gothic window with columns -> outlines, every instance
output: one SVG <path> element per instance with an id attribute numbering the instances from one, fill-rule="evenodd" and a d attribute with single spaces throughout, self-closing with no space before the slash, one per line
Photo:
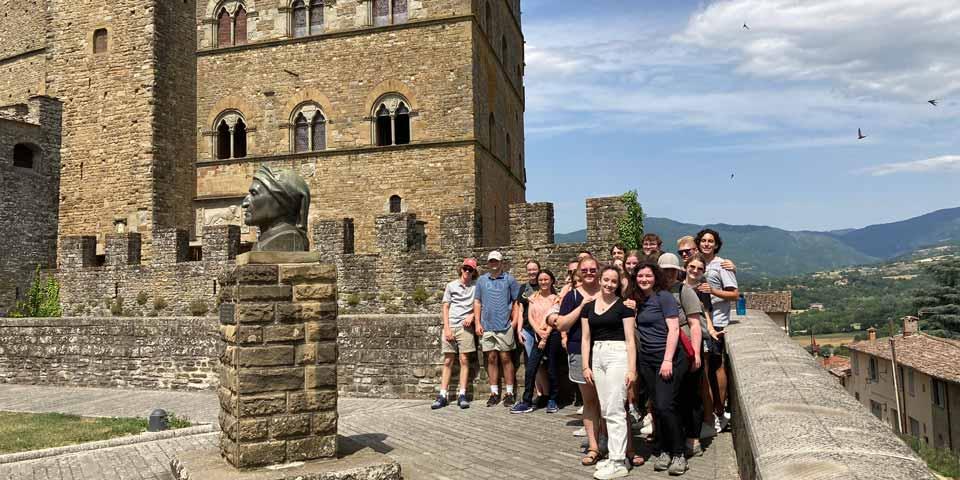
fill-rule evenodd
<path id="1" fill-rule="evenodd" d="M 403 145 L 411 143 L 411 112 L 408 101 L 398 94 L 388 94 L 380 99 L 375 105 L 373 116 L 374 139 L 377 146 Z"/>
<path id="2" fill-rule="evenodd" d="M 293 37 L 301 37 L 318 34 L 323 32 L 324 18 L 324 12 L 325 0 L 294 0 L 291 7 Z"/>
<path id="3" fill-rule="evenodd" d="M 310 103 L 297 108 L 294 112 L 292 120 L 292 149 L 294 153 L 299 153 L 313 151 L 321 151 L 326 149 L 326 124 L 327 120 L 320 108 L 315 104 Z"/>
<path id="4" fill-rule="evenodd" d="M 246 9 L 242 3 L 234 1 L 224 2 L 217 10 L 216 21 L 216 46 L 221 47 L 225 47 L 237 45 L 245 45 L 247 42 L 247 19 L 248 17 Z"/>
<path id="5" fill-rule="evenodd" d="M 405 23 L 408 17 L 408 13 L 407 0 L 372 0 L 371 4 L 373 23 L 374 26 L 380 26 Z"/>
<path id="6" fill-rule="evenodd" d="M 239 112 L 231 111 L 221 115 L 216 125 L 216 158 L 220 159 L 243 158 L 247 156 L 247 125 Z"/>

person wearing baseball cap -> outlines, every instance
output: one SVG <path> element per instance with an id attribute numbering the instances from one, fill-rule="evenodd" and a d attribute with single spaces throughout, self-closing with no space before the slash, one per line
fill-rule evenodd
<path id="1" fill-rule="evenodd" d="M 475 282 L 478 277 L 477 262 L 472 258 L 465 258 L 459 269 L 459 278 L 447 284 L 442 298 L 442 318 L 443 326 L 441 342 L 441 350 L 444 357 L 439 394 L 430 408 L 437 409 L 445 407 L 448 403 L 448 388 L 455 358 L 459 356 L 460 371 L 457 404 L 462 410 L 470 407 L 466 394 L 469 375 L 469 355 L 476 351 L 476 338 L 474 334 L 474 304 L 476 287 Z"/>
<path id="2" fill-rule="evenodd" d="M 477 334 L 480 338 L 481 347 L 484 352 L 491 393 L 486 406 L 491 407 L 500 403 L 499 377 L 502 369 L 506 393 L 503 398 L 504 407 L 512 407 L 515 402 L 514 391 L 516 376 L 511 354 L 516 347 L 516 337 L 514 319 L 519 318 L 518 303 L 520 285 L 512 275 L 503 271 L 502 254 L 494 249 L 487 256 L 488 273 L 481 276 L 477 282 L 476 295 L 474 303 L 474 318 L 480 320 L 477 324 Z"/>

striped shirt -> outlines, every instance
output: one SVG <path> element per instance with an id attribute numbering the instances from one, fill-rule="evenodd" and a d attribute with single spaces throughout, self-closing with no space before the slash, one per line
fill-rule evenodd
<path id="1" fill-rule="evenodd" d="M 501 272 L 496 278 L 492 278 L 489 273 L 482 275 L 477 282 L 476 293 L 476 299 L 481 303 L 481 316 L 480 321 L 484 330 L 499 332 L 507 331 L 510 326 L 512 306 L 519 296 L 520 286 L 514 277 L 508 273 Z"/>

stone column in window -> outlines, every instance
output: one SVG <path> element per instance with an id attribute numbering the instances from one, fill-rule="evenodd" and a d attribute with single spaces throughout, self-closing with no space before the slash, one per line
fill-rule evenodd
<path id="1" fill-rule="evenodd" d="M 234 151 L 235 139 L 234 137 L 237 121 L 239 117 L 235 115 L 227 115 L 224 119 L 229 129 L 230 137 L 230 153 L 228 158 L 234 158 Z"/>
<path id="2" fill-rule="evenodd" d="M 312 105 L 304 106 L 301 111 L 307 123 L 308 127 L 308 151 L 314 151 L 315 149 L 313 138 L 314 118 L 318 111 L 316 107 Z"/>

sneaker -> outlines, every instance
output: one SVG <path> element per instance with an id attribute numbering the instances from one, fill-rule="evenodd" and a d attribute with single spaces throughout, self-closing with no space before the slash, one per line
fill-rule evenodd
<path id="1" fill-rule="evenodd" d="M 500 401 L 500 396 L 497 394 L 491 394 L 486 404 L 487 407 L 491 407 L 497 405 Z"/>
<path id="2" fill-rule="evenodd" d="M 683 475 L 687 469 L 687 463 L 686 459 L 682 456 L 674 456 L 671 460 L 668 469 L 668 473 L 673 476 Z"/>
<path id="3" fill-rule="evenodd" d="M 718 434 L 722 432 L 723 431 L 723 427 L 721 423 L 720 416 L 718 415 L 714 415 L 715 418 L 714 423 L 714 428 L 716 433 Z"/>
<path id="4" fill-rule="evenodd" d="M 626 467 L 623 462 L 611 462 L 605 464 L 605 468 L 597 470 L 594 474 L 594 479 L 603 480 L 612 479 L 625 477 L 629 475 L 629 471 Z"/>
<path id="5" fill-rule="evenodd" d="M 704 422 L 702 424 L 701 431 L 699 437 L 701 439 L 706 439 L 716 437 L 717 433 L 714 427 L 708 423 Z"/>
<path id="6" fill-rule="evenodd" d="M 535 411 L 532 405 L 525 402 L 526 401 L 522 401 L 516 404 L 508 411 L 512 414 L 518 414 L 529 413 Z M 506 404 L 506 401 L 503 403 Z"/>
<path id="7" fill-rule="evenodd" d="M 613 459 L 605 458 L 601 460 L 595 465 L 595 470 L 601 470 L 607 468 L 608 468 L 608 464 L 613 463 Z"/>
<path id="8" fill-rule="evenodd" d="M 576 412 L 576 414 L 581 415 L 583 414 L 584 407 L 582 406 L 580 406 Z"/>
<path id="9" fill-rule="evenodd" d="M 640 435 L 643 436 L 650 436 L 653 434 L 654 430 L 652 423 L 652 422 L 643 425 L 640 429 Z"/>
<path id="10" fill-rule="evenodd" d="M 470 403 L 467 399 L 466 395 L 461 394 L 460 396 L 459 394 L 457 401 L 457 405 L 462 409 L 466 409 L 470 407 Z"/>
<path id="11" fill-rule="evenodd" d="M 448 401 L 447 400 L 444 396 L 438 395 L 435 401 L 431 406 L 431 409 L 434 410 L 442 408 L 447 406 L 448 405 Z"/>
<path id="12" fill-rule="evenodd" d="M 556 401 L 552 400 L 547 401 L 546 413 L 550 414 L 553 413 L 557 413 L 559 410 L 559 408 Z"/>
<path id="13" fill-rule="evenodd" d="M 573 432 L 573 436 L 578 437 L 586 437 L 586 432 L 585 427 L 581 427 Z"/>
<path id="14" fill-rule="evenodd" d="M 727 429 L 729 425 L 730 420 L 729 418 L 725 416 L 721 416 L 718 420 L 719 424 L 719 428 L 718 433 L 723 431 Z"/>
<path id="15" fill-rule="evenodd" d="M 667 470 L 670 466 L 671 462 L 671 458 L 669 454 L 663 451 L 656 459 L 654 465 L 654 471 L 663 471 Z"/>
<path id="16" fill-rule="evenodd" d="M 509 393 L 508 393 L 504 396 L 503 401 L 503 405 L 508 408 L 513 407 L 515 403 L 515 398 L 513 394 Z"/>
<path id="17" fill-rule="evenodd" d="M 685 455 L 689 458 L 694 457 L 698 457 L 703 455 L 702 447 L 700 443 L 696 443 L 691 446 L 688 445 L 685 450 Z"/>

